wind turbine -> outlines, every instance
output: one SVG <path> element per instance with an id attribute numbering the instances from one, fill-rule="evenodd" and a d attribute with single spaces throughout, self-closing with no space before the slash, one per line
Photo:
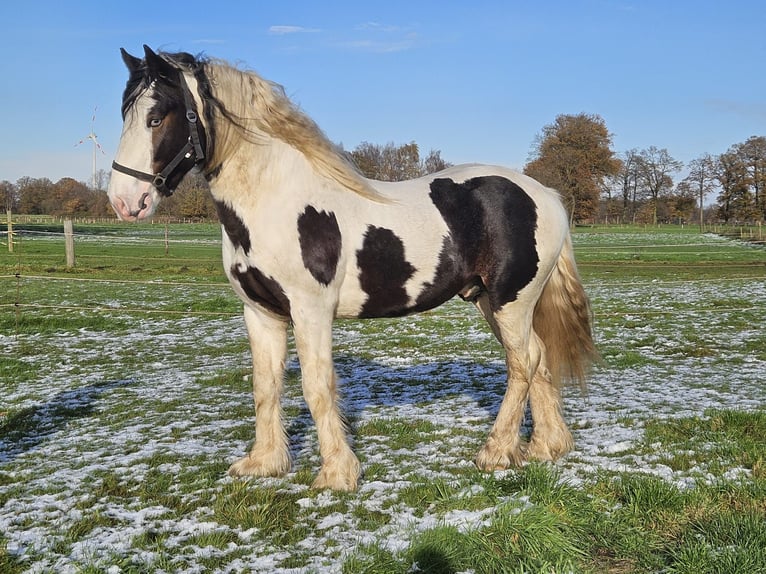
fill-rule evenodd
<path id="1" fill-rule="evenodd" d="M 97 107 L 94 107 L 94 111 L 92 116 L 90 133 L 82 138 L 75 146 L 76 147 L 82 144 L 87 140 L 91 140 L 93 145 L 92 158 L 92 177 L 91 181 L 92 189 L 96 190 L 96 166 L 97 150 L 101 152 L 105 156 L 105 152 L 98 142 L 94 129 Z"/>

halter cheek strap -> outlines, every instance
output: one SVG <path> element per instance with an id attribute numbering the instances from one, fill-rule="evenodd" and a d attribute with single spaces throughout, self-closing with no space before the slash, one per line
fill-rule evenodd
<path id="1" fill-rule="evenodd" d="M 186 143 L 176 155 L 159 173 L 151 174 L 128 167 L 113 161 L 112 168 L 117 171 L 138 179 L 152 184 L 160 194 L 167 197 L 171 196 L 174 190 L 167 187 L 167 179 L 171 176 L 182 161 L 194 157 L 194 166 L 205 160 L 205 154 L 201 144 L 199 130 L 198 116 L 193 107 L 193 99 L 182 73 L 180 73 L 181 84 L 186 110 L 185 114 L 189 130 L 189 137 Z M 184 174 L 188 172 L 192 168 L 188 168 Z"/>

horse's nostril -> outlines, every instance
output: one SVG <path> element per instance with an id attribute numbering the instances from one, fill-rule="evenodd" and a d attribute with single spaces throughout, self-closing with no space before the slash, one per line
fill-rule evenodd
<path id="1" fill-rule="evenodd" d="M 140 198 L 138 208 L 139 206 L 139 211 L 143 210 L 147 208 L 146 200 L 149 195 L 148 193 L 144 193 Z"/>

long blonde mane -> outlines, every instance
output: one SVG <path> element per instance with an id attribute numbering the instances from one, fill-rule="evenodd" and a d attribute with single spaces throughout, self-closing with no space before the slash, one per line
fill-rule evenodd
<path id="1" fill-rule="evenodd" d="M 298 108 L 286 95 L 282 86 L 264 79 L 254 72 L 241 70 L 219 60 L 212 60 L 205 63 L 204 68 L 219 106 L 216 112 L 216 143 L 212 165 L 217 165 L 238 146 L 242 139 L 258 143 L 270 137 L 283 141 L 303 154 L 318 174 L 334 181 L 350 191 L 377 202 L 387 202 L 385 198 L 378 193 L 337 146 L 324 134 L 314 121 Z"/>

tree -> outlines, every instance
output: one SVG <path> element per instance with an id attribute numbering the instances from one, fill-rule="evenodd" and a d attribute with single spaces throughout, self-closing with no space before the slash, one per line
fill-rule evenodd
<path id="1" fill-rule="evenodd" d="M 672 174 L 678 171 L 683 167 L 683 163 L 673 158 L 665 148 L 659 149 L 651 145 L 649 148 L 641 151 L 638 156 L 639 162 L 637 168 L 641 187 L 650 200 L 652 217 L 652 223 L 656 225 L 658 220 L 657 215 L 660 197 L 673 191 Z"/>
<path id="2" fill-rule="evenodd" d="M 667 200 L 667 216 L 671 221 L 682 222 L 691 221 L 694 213 L 696 201 L 696 196 L 694 191 L 686 185 L 679 184 L 674 192 Z"/>
<path id="3" fill-rule="evenodd" d="M 731 149 L 719 156 L 715 166 L 716 175 L 721 191 L 718 197 L 719 215 L 727 224 L 730 220 L 746 221 L 753 219 L 757 214 L 757 208 L 750 190 L 748 169 L 738 152 L 735 145 Z"/>
<path id="4" fill-rule="evenodd" d="M 576 221 L 580 221 L 594 218 L 597 212 L 599 196 L 606 183 L 606 179 L 617 174 L 621 164 L 611 148 L 612 136 L 607 130 L 604 120 L 598 115 L 581 113 L 577 115 L 559 115 L 552 124 L 545 126 L 536 140 L 530 162 L 524 167 L 524 173 L 551 187 L 556 188 L 562 195 L 570 211 L 571 218 Z"/>
<path id="5" fill-rule="evenodd" d="M 444 160 L 441 156 L 440 150 L 435 150 L 431 149 L 427 157 L 421 161 L 421 175 L 425 175 L 438 172 L 452 166 L 452 164 Z"/>
<path id="6" fill-rule="evenodd" d="M 111 171 L 107 171 L 103 169 L 99 169 L 96 173 L 95 180 L 95 186 L 94 190 L 103 191 L 107 191 L 111 175 Z"/>
<path id="7" fill-rule="evenodd" d="M 59 216 L 70 217 L 87 215 L 89 210 L 89 205 L 91 201 L 91 191 L 86 185 L 71 178 L 62 178 L 53 185 L 51 194 L 43 203 L 44 213 Z"/>
<path id="8" fill-rule="evenodd" d="M 363 175 L 368 178 L 381 181 L 401 181 L 418 177 L 444 169 L 452 165 L 442 159 L 439 150 L 431 150 L 426 158 L 421 161 L 417 143 L 411 142 L 407 144 L 397 145 L 391 142 L 383 146 L 362 141 L 350 154 L 351 158 Z"/>
<path id="9" fill-rule="evenodd" d="M 157 211 L 157 216 L 185 218 L 198 220 L 203 219 L 213 219 L 217 217 L 214 203 L 206 180 L 201 174 L 189 173 L 181 182 L 176 191 L 171 197 L 163 199 Z"/>
<path id="10" fill-rule="evenodd" d="M 678 190 L 688 194 L 693 194 L 698 200 L 700 232 L 704 227 L 704 198 L 715 190 L 715 161 L 713 157 L 706 153 L 690 162 L 688 166 L 689 168 L 689 173 L 686 178 L 679 183 Z"/>
<path id="11" fill-rule="evenodd" d="M 639 184 L 639 174 L 638 170 L 639 160 L 639 153 L 637 149 L 631 149 L 622 155 L 620 167 L 618 171 L 612 178 L 612 182 L 619 190 L 622 200 L 621 219 L 623 223 L 634 221 L 637 209 L 637 200 Z"/>
<path id="12" fill-rule="evenodd" d="M 743 143 L 733 146 L 732 150 L 743 164 L 748 174 L 748 185 L 752 192 L 754 206 L 758 213 L 758 218 L 762 220 L 766 218 L 766 137 L 760 137 L 752 136 Z"/>
<path id="13" fill-rule="evenodd" d="M 91 190 L 91 195 L 92 199 L 89 206 L 89 215 L 96 217 L 108 217 L 117 218 L 111 206 L 106 192 L 102 191 L 95 191 Z"/>
<path id="14" fill-rule="evenodd" d="M 49 179 L 45 178 L 34 179 L 30 177 L 23 177 L 16 181 L 19 198 L 19 210 L 21 213 L 34 215 L 47 213 L 45 204 L 52 193 L 53 184 Z"/>
<path id="15" fill-rule="evenodd" d="M 2 205 L 6 211 L 16 211 L 18 206 L 18 193 L 17 186 L 6 180 L 0 182 L 0 201 L 2 201 Z"/>

